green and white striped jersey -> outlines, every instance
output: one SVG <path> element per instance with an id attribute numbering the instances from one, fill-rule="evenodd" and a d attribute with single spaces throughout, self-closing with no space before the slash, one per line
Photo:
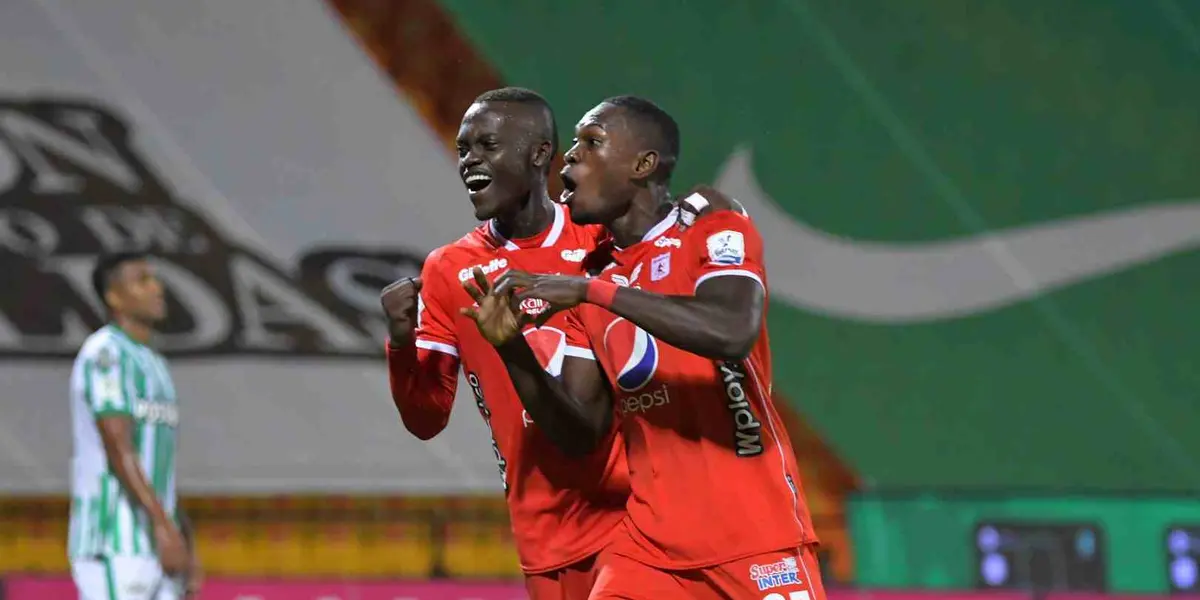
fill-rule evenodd
<path id="1" fill-rule="evenodd" d="M 71 376 L 70 394 L 73 425 L 72 492 L 69 549 L 70 557 L 153 555 L 152 533 L 147 515 L 132 501 L 110 469 L 96 420 L 106 416 L 124 416 L 132 420 L 132 444 L 144 473 L 168 513 L 174 515 L 176 502 L 175 462 L 178 415 L 175 389 L 163 356 L 131 338 L 117 326 L 109 324 L 89 336 L 76 358 Z"/>

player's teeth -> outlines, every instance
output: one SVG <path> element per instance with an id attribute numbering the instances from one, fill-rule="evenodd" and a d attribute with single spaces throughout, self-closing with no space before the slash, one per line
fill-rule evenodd
<path id="1" fill-rule="evenodd" d="M 489 176 L 481 174 L 475 174 L 469 175 L 466 179 L 466 183 L 471 183 L 483 181 L 490 181 L 491 179 Z"/>

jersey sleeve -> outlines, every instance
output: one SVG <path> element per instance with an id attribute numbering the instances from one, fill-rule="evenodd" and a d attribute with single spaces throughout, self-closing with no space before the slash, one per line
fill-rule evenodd
<path id="1" fill-rule="evenodd" d="M 451 308 L 451 290 L 444 276 L 447 269 L 442 251 L 438 250 L 430 254 L 422 269 L 422 289 L 418 296 L 417 324 L 415 334 L 416 348 L 458 356 L 458 345 L 456 331 L 454 325 L 454 314 Z"/>
<path id="2" fill-rule="evenodd" d="M 130 370 L 135 368 L 126 353 L 115 343 L 106 343 L 98 348 L 84 360 L 84 398 L 96 419 L 111 416 L 132 416 L 132 404 L 129 392 L 125 385 Z"/>
<path id="3" fill-rule="evenodd" d="M 578 307 L 564 311 L 561 315 L 562 321 L 562 327 L 566 337 L 565 355 L 571 357 L 595 360 L 595 356 L 591 347 L 591 343 L 578 313 Z"/>
<path id="4" fill-rule="evenodd" d="M 431 439 L 446 427 L 452 410 L 458 382 L 459 360 L 457 356 L 434 350 L 418 348 L 414 345 L 394 347 L 389 344 L 386 351 L 388 373 L 391 396 L 405 426 L 413 435 L 423 440 Z"/>
<path id="5" fill-rule="evenodd" d="M 749 217 L 735 211 L 721 211 L 702 216 L 688 232 L 688 260 L 695 283 L 694 289 L 712 278 L 726 276 L 737 276 L 751 278 L 765 288 L 766 277 L 763 242 L 761 236 Z"/>

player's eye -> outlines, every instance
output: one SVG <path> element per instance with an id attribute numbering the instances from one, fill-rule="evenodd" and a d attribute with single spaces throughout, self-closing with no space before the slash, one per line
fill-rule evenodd
<path id="1" fill-rule="evenodd" d="M 464 157 L 467 153 L 467 149 L 465 145 L 459 144 L 457 147 L 457 153 L 460 158 Z"/>

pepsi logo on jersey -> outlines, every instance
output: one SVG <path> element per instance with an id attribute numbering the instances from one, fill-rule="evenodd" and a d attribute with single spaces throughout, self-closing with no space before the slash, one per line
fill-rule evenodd
<path id="1" fill-rule="evenodd" d="M 622 414 L 642 413 L 670 403 L 669 389 L 665 384 L 649 389 L 645 389 L 654 379 L 660 359 L 660 350 L 655 339 L 646 332 L 623 318 L 617 318 L 607 326 L 603 339 L 604 350 L 614 365 L 619 365 L 616 383 L 619 390 L 631 394 L 617 399 Z"/>

